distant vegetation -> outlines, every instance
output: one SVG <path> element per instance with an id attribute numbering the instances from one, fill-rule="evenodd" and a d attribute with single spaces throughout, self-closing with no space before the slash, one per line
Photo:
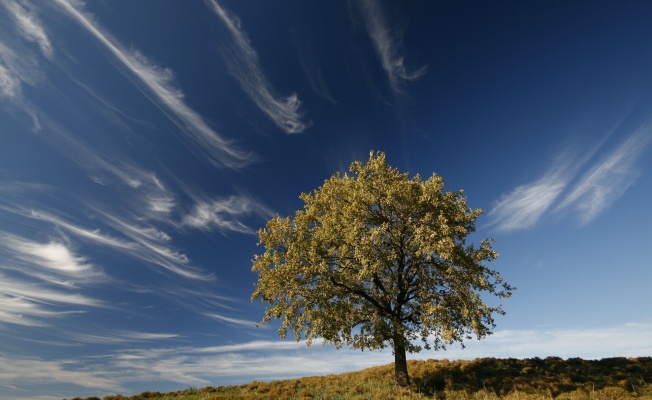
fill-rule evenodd
<path id="1" fill-rule="evenodd" d="M 128 397 L 119 395 L 103 397 L 103 400 L 207 400 L 230 399 L 311 399 L 315 400 L 338 399 L 467 399 L 488 400 L 499 399 L 520 400 L 549 399 L 598 400 L 625 399 L 652 399 L 652 357 L 634 358 L 609 358 L 596 361 L 576 358 L 565 360 L 555 357 L 543 359 L 502 359 L 486 358 L 467 361 L 430 360 L 426 361 L 415 360 L 409 361 L 409 367 L 412 372 L 412 382 L 409 388 L 398 387 L 394 382 L 394 364 L 374 367 L 357 372 L 334 375 L 310 377 L 270 382 L 257 382 L 236 386 L 208 387 L 169 393 L 147 392 Z M 85 400 L 102 400 L 96 396 Z"/>

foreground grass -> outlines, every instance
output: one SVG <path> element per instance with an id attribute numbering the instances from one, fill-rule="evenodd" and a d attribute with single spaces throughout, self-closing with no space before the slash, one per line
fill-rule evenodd
<path id="1" fill-rule="evenodd" d="M 577 359 L 564 360 L 554 357 L 543 359 L 500 359 L 488 358 L 465 361 L 432 360 L 424 361 L 410 361 L 408 366 L 412 382 L 410 388 L 401 388 L 393 385 L 394 369 L 393 364 L 365 369 L 361 371 L 336 375 L 319 376 L 270 382 L 257 382 L 236 386 L 209 387 L 169 393 L 147 392 L 132 396 L 106 396 L 103 400 L 208 400 L 231 399 L 310 399 L 314 400 L 339 399 L 471 399 L 484 400 L 505 399 L 512 400 L 557 399 L 600 400 L 623 399 L 652 399 L 652 357 L 636 358 L 610 358 L 597 361 Z"/>

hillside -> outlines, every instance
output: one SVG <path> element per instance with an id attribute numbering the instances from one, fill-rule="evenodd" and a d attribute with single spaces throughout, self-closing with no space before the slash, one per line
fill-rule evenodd
<path id="1" fill-rule="evenodd" d="M 146 392 L 129 397 L 118 395 L 104 397 L 104 400 L 140 400 L 144 399 L 177 400 L 258 399 L 420 399 L 426 398 L 445 399 L 575 399 L 652 399 L 652 357 L 634 358 L 611 358 L 599 360 L 567 359 L 549 357 L 545 359 L 502 359 L 486 358 L 467 361 L 429 360 L 425 361 L 415 360 L 409 362 L 412 384 L 409 389 L 398 388 L 393 383 L 394 370 L 393 364 L 365 369 L 361 371 L 336 375 L 319 376 L 270 382 L 257 382 L 236 386 L 207 387 L 170 393 Z M 97 396 L 86 400 L 98 400 Z"/>

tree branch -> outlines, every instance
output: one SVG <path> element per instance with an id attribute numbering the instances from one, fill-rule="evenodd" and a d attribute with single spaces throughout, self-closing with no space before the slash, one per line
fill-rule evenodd
<path id="1" fill-rule="evenodd" d="M 336 286 L 344 289 L 353 294 L 355 294 L 363 298 L 368 301 L 375 307 L 382 312 L 386 314 L 391 314 L 391 308 L 385 307 L 381 304 L 374 298 L 368 294 L 361 290 L 355 289 L 348 286 L 342 283 L 336 281 L 334 277 L 329 277 L 332 284 Z"/>

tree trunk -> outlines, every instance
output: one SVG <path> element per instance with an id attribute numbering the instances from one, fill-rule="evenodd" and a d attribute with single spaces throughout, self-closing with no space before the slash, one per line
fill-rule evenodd
<path id="1" fill-rule="evenodd" d="M 395 374 L 396 384 L 399 386 L 404 387 L 409 385 L 409 377 L 407 367 L 407 363 L 405 346 L 399 341 L 394 341 L 395 370 Z"/>

